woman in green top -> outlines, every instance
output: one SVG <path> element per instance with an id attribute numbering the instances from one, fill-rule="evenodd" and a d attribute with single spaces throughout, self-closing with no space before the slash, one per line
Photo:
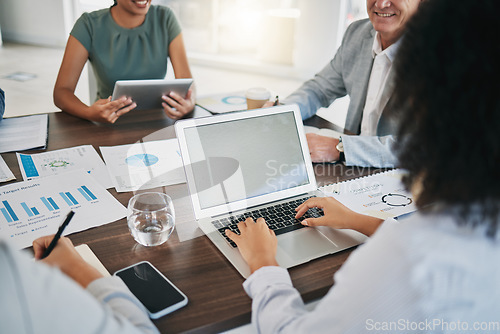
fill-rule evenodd
<path id="1" fill-rule="evenodd" d="M 83 14 L 76 23 L 70 35 L 54 89 L 54 104 L 66 112 L 93 121 L 114 123 L 120 116 L 135 108 L 136 104 L 129 98 L 124 97 L 111 102 L 111 95 L 116 80 L 162 79 L 166 76 L 168 56 L 170 58 L 176 78 L 192 78 L 179 25 L 171 9 L 161 6 L 151 6 L 151 0 L 116 0 L 114 5 L 110 8 Z M 88 107 L 73 94 L 80 76 L 87 59 L 92 63 L 96 77 L 98 89 L 96 102 Z M 191 89 L 185 98 L 174 93 L 162 97 L 163 101 L 162 105 L 167 116 L 174 119 L 179 119 L 194 109 L 194 94 Z"/>

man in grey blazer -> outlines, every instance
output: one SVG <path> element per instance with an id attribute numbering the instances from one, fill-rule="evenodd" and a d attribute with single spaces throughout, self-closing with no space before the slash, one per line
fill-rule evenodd
<path id="1" fill-rule="evenodd" d="M 346 165 L 382 167 L 397 167 L 397 160 L 391 150 L 394 140 L 393 135 L 397 128 L 397 121 L 388 116 L 389 112 L 386 107 L 391 97 L 393 84 L 391 67 L 406 23 L 417 10 L 421 0 L 367 0 L 367 11 L 370 18 L 352 23 L 345 33 L 342 43 L 335 56 L 314 78 L 306 82 L 297 90 L 283 101 L 286 104 L 295 103 L 299 105 L 303 120 L 313 116 L 320 107 L 328 107 L 335 99 L 348 95 L 350 99 L 345 128 L 356 136 L 343 135 L 340 140 L 313 134 L 307 134 L 308 142 L 313 162 L 327 162 L 345 159 Z"/>

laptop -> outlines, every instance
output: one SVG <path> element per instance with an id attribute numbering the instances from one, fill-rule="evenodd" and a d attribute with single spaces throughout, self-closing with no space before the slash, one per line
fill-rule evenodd
<path id="1" fill-rule="evenodd" d="M 195 218 L 200 228 L 243 277 L 248 277 L 250 272 L 237 247 L 225 236 L 224 229 L 237 230 L 236 223 L 250 216 L 255 219 L 262 216 L 278 236 L 277 261 L 280 266 L 287 268 L 358 245 L 366 240 L 365 236 L 353 230 L 336 230 L 325 227 L 306 227 L 294 218 L 294 208 L 312 196 L 320 196 L 317 185 L 299 110 L 297 105 L 287 105 L 201 118 L 176 121 L 175 128 L 183 161 Z M 308 210 L 307 217 L 318 217 L 323 214 L 320 209 Z"/>

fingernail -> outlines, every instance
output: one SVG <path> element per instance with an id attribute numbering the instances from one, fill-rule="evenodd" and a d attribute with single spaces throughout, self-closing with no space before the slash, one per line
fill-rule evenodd
<path id="1" fill-rule="evenodd" d="M 308 223 L 305 219 L 304 221 L 303 219 L 302 224 L 308 226 Z"/>

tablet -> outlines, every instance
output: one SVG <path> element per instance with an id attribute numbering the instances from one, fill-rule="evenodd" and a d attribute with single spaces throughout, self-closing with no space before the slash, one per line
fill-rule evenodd
<path id="1" fill-rule="evenodd" d="M 181 96 L 185 97 L 194 79 L 190 79 L 158 80 L 118 80 L 115 84 L 112 96 L 112 101 L 124 96 L 130 97 L 138 106 L 133 110 L 138 110 L 157 109 L 162 108 L 162 95 L 167 95 L 171 92 L 175 92 Z"/>

